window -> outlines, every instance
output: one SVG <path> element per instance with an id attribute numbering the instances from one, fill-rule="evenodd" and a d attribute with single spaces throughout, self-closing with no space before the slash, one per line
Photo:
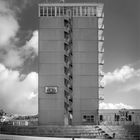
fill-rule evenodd
<path id="1" fill-rule="evenodd" d="M 52 16 L 52 7 L 48 7 L 48 16 Z"/>
<path id="2" fill-rule="evenodd" d="M 64 16 L 64 7 L 60 7 L 60 16 Z"/>
<path id="3" fill-rule="evenodd" d="M 132 121 L 132 116 L 130 115 L 128 115 L 128 121 Z"/>
<path id="4" fill-rule="evenodd" d="M 102 123 L 103 119 L 103 115 L 100 115 L 100 120 Z"/>
<path id="5" fill-rule="evenodd" d="M 60 16 L 60 7 L 56 7 L 56 16 Z"/>
<path id="6" fill-rule="evenodd" d="M 86 123 L 93 123 L 94 121 L 94 115 L 83 115 L 83 122 Z"/>
<path id="7" fill-rule="evenodd" d="M 73 7 L 73 15 L 75 18 L 76 14 L 76 7 Z"/>
<path id="8" fill-rule="evenodd" d="M 44 16 L 47 16 L 48 14 L 47 7 L 44 7 Z"/>
<path id="9" fill-rule="evenodd" d="M 43 7 L 41 5 L 40 10 L 40 16 L 43 16 Z"/>
<path id="10" fill-rule="evenodd" d="M 52 16 L 55 16 L 55 7 L 52 7 Z"/>
<path id="11" fill-rule="evenodd" d="M 119 121 L 120 120 L 120 116 L 115 114 L 114 118 L 115 116 L 115 121 Z"/>

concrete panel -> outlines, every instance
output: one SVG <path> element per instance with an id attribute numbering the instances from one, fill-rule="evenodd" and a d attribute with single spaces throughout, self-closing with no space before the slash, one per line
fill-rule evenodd
<path id="1" fill-rule="evenodd" d="M 45 29 L 40 29 L 39 32 L 39 39 L 42 40 L 64 40 L 64 29 L 49 29 L 43 28 Z"/>
<path id="2" fill-rule="evenodd" d="M 77 51 L 80 52 L 88 52 L 97 51 L 98 49 L 98 41 L 94 40 L 95 41 L 90 40 L 86 41 L 87 40 L 83 41 L 74 41 L 73 44 L 73 52 Z"/>
<path id="3" fill-rule="evenodd" d="M 73 85 L 76 87 L 98 87 L 98 76 L 93 76 L 89 75 L 91 76 L 74 76 L 73 81 Z"/>
<path id="4" fill-rule="evenodd" d="M 97 40 L 98 38 L 97 33 L 97 29 L 75 29 L 73 32 L 73 40 Z"/>
<path id="5" fill-rule="evenodd" d="M 64 97 L 60 98 L 56 98 L 58 97 L 54 95 L 50 95 L 48 96 L 53 96 L 54 98 L 40 99 L 38 100 L 42 101 L 40 103 L 40 109 L 45 111 L 46 110 L 60 110 L 61 111 L 63 109 L 64 105 Z"/>
<path id="6" fill-rule="evenodd" d="M 39 121 L 39 125 L 64 125 L 64 123 L 63 118 L 64 118 L 63 114 L 64 114 L 63 110 L 59 111 L 61 110 L 54 110 L 56 111 L 52 110 L 48 110 L 44 111 L 45 110 L 40 110 Z"/>
<path id="7" fill-rule="evenodd" d="M 85 17 L 78 17 L 74 18 L 73 22 L 74 20 L 73 24 L 73 28 L 97 28 L 97 26 L 98 18 L 96 17 L 87 17 L 89 18 Z"/>
<path id="8" fill-rule="evenodd" d="M 96 63 L 90 63 L 92 64 L 88 63 L 81 63 L 79 64 L 74 64 L 73 71 L 73 75 L 97 75 L 98 69 L 98 64 Z"/>
<path id="9" fill-rule="evenodd" d="M 40 28 L 64 28 L 64 19 L 62 18 L 56 17 L 48 18 L 44 17 L 40 17 L 39 24 Z"/>
<path id="10" fill-rule="evenodd" d="M 98 100 L 96 99 L 82 99 L 80 102 L 80 109 L 83 110 L 94 110 L 98 108 L 98 104 L 97 106 L 98 102 Z"/>
<path id="11" fill-rule="evenodd" d="M 46 64 L 42 63 L 43 64 L 39 64 L 39 73 L 42 75 L 64 75 L 64 64 L 53 64 L 55 63 L 51 64 L 51 63 Z"/>
<path id="12" fill-rule="evenodd" d="M 64 76 L 52 75 L 53 76 L 47 75 L 48 76 L 40 75 L 39 73 L 39 85 L 40 87 L 49 86 L 54 86 L 63 87 L 64 85 Z"/>
<path id="13" fill-rule="evenodd" d="M 73 108 L 73 121 L 72 119 L 73 125 L 80 125 L 81 123 L 80 116 L 81 118 L 80 109 L 80 100 L 77 100 L 73 99 L 73 106 L 72 104 Z"/>
<path id="14" fill-rule="evenodd" d="M 45 51 L 52 52 L 56 51 L 54 52 L 63 52 L 64 54 L 64 41 L 49 41 L 43 40 L 41 41 L 40 42 L 40 46 L 39 50 L 40 52 Z"/>
<path id="15" fill-rule="evenodd" d="M 64 54 L 60 52 L 61 53 L 57 52 L 40 52 L 39 63 L 64 63 Z"/>
<path id="16" fill-rule="evenodd" d="M 75 52 L 73 55 L 73 63 L 98 63 L 98 55 L 96 51 L 92 52 L 91 53 L 89 52 Z"/>
<path id="17" fill-rule="evenodd" d="M 96 98 L 97 100 L 98 96 L 98 87 L 77 87 L 77 90 L 75 86 L 74 91 L 78 91 L 80 94 L 80 96 L 79 96 L 76 94 L 74 94 L 74 98 L 79 98 L 80 100 L 83 99 L 89 99 L 94 98 L 92 99 Z"/>

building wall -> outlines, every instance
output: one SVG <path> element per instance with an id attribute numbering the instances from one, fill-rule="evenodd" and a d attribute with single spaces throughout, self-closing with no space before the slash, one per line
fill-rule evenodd
<path id="1" fill-rule="evenodd" d="M 40 17 L 39 22 L 39 125 L 63 125 L 64 123 L 64 95 L 63 91 L 64 87 L 64 36 L 64 31 L 63 18 L 55 17 L 50 17 L 48 18 L 44 17 Z M 54 86 L 58 87 L 58 89 L 57 94 L 46 94 L 45 91 L 45 86 Z"/>
<path id="2" fill-rule="evenodd" d="M 129 109 L 131 110 L 127 109 L 129 110 L 119 109 L 121 110 L 116 109 L 112 110 L 114 109 L 101 109 L 103 110 L 99 110 L 99 119 L 102 115 L 102 121 L 100 118 L 100 124 L 111 125 L 140 125 L 140 110 L 138 109 Z M 118 117 L 118 119 L 115 119 L 116 114 Z M 125 113 L 120 113 L 120 112 L 124 112 Z M 127 111 L 127 116 L 126 114 Z"/>
<path id="3" fill-rule="evenodd" d="M 98 21 L 98 17 L 73 17 L 72 29 L 73 49 L 72 47 L 73 52 L 72 56 L 73 70 L 73 80 L 72 78 L 73 86 L 73 101 L 72 105 L 73 111 L 73 116 L 72 123 L 73 125 L 90 124 L 97 124 L 98 120 L 98 78 Z M 39 125 L 64 125 L 64 76 L 65 78 L 64 71 L 64 17 L 40 17 L 39 22 Z M 50 95 L 45 93 L 45 86 L 57 86 L 58 90 L 57 94 Z M 85 121 L 82 116 L 89 116 L 94 117 L 89 121 Z"/>
<path id="4" fill-rule="evenodd" d="M 97 30 L 98 32 L 97 25 L 97 18 L 95 17 L 74 17 L 73 20 L 73 123 L 74 125 L 83 124 L 95 124 L 97 123 L 98 109 L 98 44 L 98 37 Z M 94 122 L 90 122 L 83 121 L 83 116 L 85 115 L 94 115 Z"/>

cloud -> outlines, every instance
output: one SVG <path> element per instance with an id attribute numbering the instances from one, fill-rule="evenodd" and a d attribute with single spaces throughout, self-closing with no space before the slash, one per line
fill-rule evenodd
<path id="1" fill-rule="evenodd" d="M 36 72 L 32 72 L 27 75 L 23 75 L 18 72 L 20 71 L 15 71 L 8 69 L 2 64 L 0 64 L 0 103 L 0 107 L 6 111 L 7 112 L 15 113 L 20 114 L 37 114 L 38 110 L 37 109 L 38 102 L 37 95 L 38 88 L 37 90 L 38 84 L 38 75 Z"/>
<path id="2" fill-rule="evenodd" d="M 116 104 L 110 103 L 105 103 L 103 102 L 99 104 L 99 109 L 125 109 L 123 108 L 128 109 L 133 109 L 133 107 L 132 106 L 121 103 Z"/>
<path id="3" fill-rule="evenodd" d="M 25 5 L 29 4 L 28 1 L 24 0 L 26 1 L 22 2 L 23 5 L 22 6 L 15 0 L 11 1 L 7 0 L 0 0 L 0 63 L 2 63 L 6 66 L 10 68 L 14 68 L 22 67 L 26 60 L 35 58 L 38 54 L 38 31 L 33 31 L 32 37 L 23 45 L 22 46 L 18 45 L 20 41 L 20 39 L 17 35 L 19 31 L 20 27 L 18 20 L 17 8 L 21 7 L 21 10 Z"/>
<path id="4" fill-rule="evenodd" d="M 123 88 L 122 87 L 121 91 L 125 92 L 129 93 L 127 92 L 131 93 L 129 92 L 134 93 L 136 92 L 134 91 L 140 91 L 140 76 L 138 77 L 131 78 L 131 80 L 127 81 L 127 82 Z"/>
<path id="5" fill-rule="evenodd" d="M 14 11 L 17 13 L 21 13 L 26 7 L 31 5 L 33 2 L 34 1 L 28 0 L 2 0 L 9 4 L 9 7 Z"/>
<path id="6" fill-rule="evenodd" d="M 139 82 L 134 84 L 132 84 L 126 87 L 124 91 L 126 92 L 130 91 L 128 92 L 135 90 L 140 91 L 140 80 L 139 78 Z"/>
<path id="7" fill-rule="evenodd" d="M 37 56 L 38 54 L 38 32 L 36 29 L 32 34 L 32 36 L 30 40 L 26 42 L 25 47 L 25 49 L 29 50 L 30 49 L 34 51 Z"/>
<path id="8" fill-rule="evenodd" d="M 15 15 L 14 11 L 13 11 L 9 8 L 9 4 L 2 0 L 0 2 L 0 48 L 3 47 L 5 47 L 5 45 L 10 44 L 12 38 L 15 38 L 16 35 L 18 30 L 19 30 L 19 25 L 17 21 L 17 19 Z"/>
<path id="9" fill-rule="evenodd" d="M 109 84 L 113 82 L 126 82 L 126 80 L 127 80 L 134 77 L 140 77 L 140 69 L 135 70 L 135 69 L 130 66 L 125 65 L 125 67 L 124 65 L 121 69 L 117 69 L 112 72 L 110 72 L 106 73 L 103 79 L 103 80 L 105 84 L 105 85 Z"/>
<path id="10" fill-rule="evenodd" d="M 34 31 L 33 34 L 33 35 L 30 40 L 25 43 L 27 44 L 20 46 L 21 45 L 17 45 L 21 38 L 17 37 L 17 33 L 19 32 L 20 26 L 18 22 L 19 16 L 18 18 L 19 11 L 20 11 L 30 4 L 31 3 L 27 0 L 20 2 L 16 0 L 11 0 L 13 1 L 7 0 L 0 0 L 0 63 L 2 63 L 6 66 L 10 68 L 15 68 L 23 66 L 23 65 L 26 61 L 27 60 L 31 58 L 31 59 L 37 56 L 38 50 L 38 31 Z"/>
<path id="11" fill-rule="evenodd" d="M 10 49 L 4 57 L 3 63 L 7 66 L 11 68 L 19 67 L 19 66 L 23 65 L 24 61 L 24 60 L 21 56 L 20 54 L 21 52 L 17 50 L 13 50 L 13 48 L 11 51 Z"/>

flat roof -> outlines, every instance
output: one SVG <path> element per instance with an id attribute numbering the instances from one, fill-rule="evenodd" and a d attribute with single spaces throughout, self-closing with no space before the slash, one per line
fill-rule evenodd
<path id="1" fill-rule="evenodd" d="M 77 6 L 92 6 L 101 7 L 101 8 L 105 5 L 102 3 L 40 3 L 39 6 L 66 6 L 67 7 L 72 6 L 70 7 Z"/>

